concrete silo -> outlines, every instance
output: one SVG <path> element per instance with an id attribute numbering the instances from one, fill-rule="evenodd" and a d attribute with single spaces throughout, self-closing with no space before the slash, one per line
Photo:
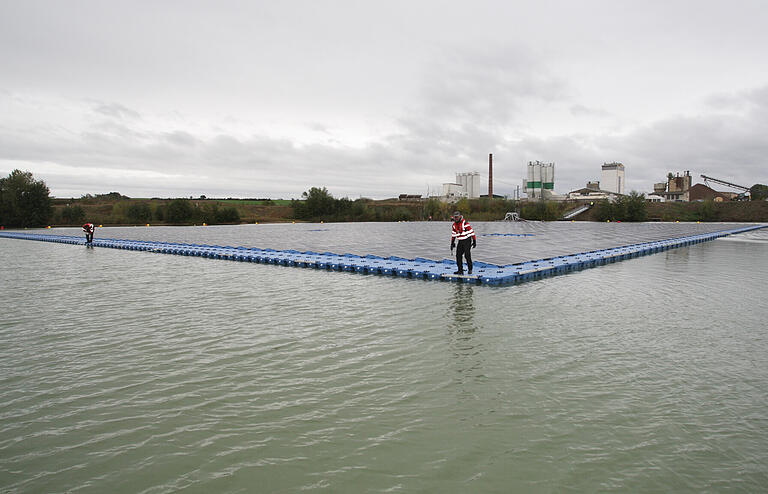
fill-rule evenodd
<path id="1" fill-rule="evenodd" d="M 527 172 L 528 179 L 524 184 L 525 193 L 529 199 L 540 199 L 552 193 L 554 189 L 554 163 L 544 163 L 537 161 L 528 163 Z"/>
<path id="2" fill-rule="evenodd" d="M 480 174 L 476 172 L 456 173 L 456 183 L 462 184 L 464 193 L 467 198 L 472 199 L 479 198 L 481 193 Z"/>

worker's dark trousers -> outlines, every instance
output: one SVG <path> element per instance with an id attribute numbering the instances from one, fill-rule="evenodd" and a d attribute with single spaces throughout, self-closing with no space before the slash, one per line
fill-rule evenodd
<path id="1" fill-rule="evenodd" d="M 86 242 L 88 243 L 91 243 L 93 240 L 93 233 L 87 233 L 85 234 L 86 238 Z"/>
<path id="2" fill-rule="evenodd" d="M 471 251 L 472 239 L 468 237 L 467 239 L 459 240 L 457 245 L 456 254 L 456 259 L 458 271 L 463 273 L 462 256 L 466 259 L 468 270 L 471 274 L 473 268 L 471 256 Z"/>

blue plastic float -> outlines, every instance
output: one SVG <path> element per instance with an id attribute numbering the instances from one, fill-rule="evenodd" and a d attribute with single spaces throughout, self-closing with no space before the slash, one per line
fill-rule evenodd
<path id="1" fill-rule="evenodd" d="M 430 280 L 446 280 L 466 283 L 492 285 L 508 285 L 552 276 L 663 251 L 669 249 L 691 245 L 738 233 L 764 228 L 768 225 L 753 225 L 745 227 L 664 240 L 641 243 L 507 265 L 497 265 L 474 261 L 474 276 L 454 276 L 455 264 L 453 260 L 446 259 L 439 261 L 423 258 L 407 259 L 396 257 L 362 256 L 351 254 L 322 253 L 240 247 L 115 239 L 94 239 L 92 246 L 236 261 L 299 267 Z M 85 244 L 84 238 L 77 236 L 51 235 L 1 231 L 0 237 L 81 245 Z"/>
<path id="2" fill-rule="evenodd" d="M 535 236 L 535 234 L 527 233 L 520 234 L 506 233 L 488 233 L 486 234 L 481 234 L 481 236 L 488 236 L 509 237 L 524 237 Z"/>

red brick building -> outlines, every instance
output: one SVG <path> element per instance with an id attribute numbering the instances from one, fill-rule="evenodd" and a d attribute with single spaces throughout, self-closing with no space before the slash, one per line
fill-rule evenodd
<path id="1" fill-rule="evenodd" d="M 688 191 L 688 200 L 693 201 L 712 200 L 716 202 L 730 201 L 730 198 L 726 194 L 716 191 L 709 187 L 703 184 L 695 184 Z"/>

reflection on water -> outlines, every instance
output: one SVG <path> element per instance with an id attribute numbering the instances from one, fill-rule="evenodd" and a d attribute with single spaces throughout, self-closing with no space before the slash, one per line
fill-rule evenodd
<path id="1" fill-rule="evenodd" d="M 456 374 L 455 379 L 458 384 L 462 384 L 468 381 L 472 381 L 483 377 L 483 363 L 484 355 L 483 346 L 477 334 L 479 330 L 476 320 L 475 289 L 471 284 L 457 283 L 452 288 L 452 302 L 447 311 L 449 348 L 453 355 Z M 462 392 L 474 396 L 474 391 L 462 388 Z"/>
<path id="2" fill-rule="evenodd" d="M 453 293 L 452 303 L 449 309 L 449 317 L 456 333 L 473 333 L 476 329 L 474 321 L 475 312 L 474 293 L 474 288 L 472 285 L 463 283 L 455 283 L 455 287 Z"/>

